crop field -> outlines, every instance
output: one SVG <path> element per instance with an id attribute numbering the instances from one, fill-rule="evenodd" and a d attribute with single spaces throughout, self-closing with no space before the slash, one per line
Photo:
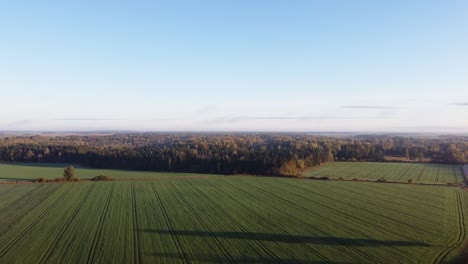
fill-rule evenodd
<path id="1" fill-rule="evenodd" d="M 320 181 L 280 178 L 230 176 L 202 178 L 178 178 L 174 180 L 95 182 L 32 184 L 0 184 L 0 263 L 224 263 L 237 262 L 260 263 L 433 263 L 458 261 L 466 235 L 468 194 L 460 188 L 453 187 L 330 181 Z"/>
<path id="2" fill-rule="evenodd" d="M 63 178 L 63 169 L 70 164 L 39 164 L 35 163 L 27 164 L 19 163 L 17 164 L 0 164 L 0 182 L 11 181 L 30 181 L 40 177 L 47 179 Z M 132 171 L 117 170 L 95 169 L 85 168 L 77 166 L 76 173 L 76 177 L 84 179 L 90 179 L 101 174 L 112 177 L 116 179 L 147 179 L 171 177 L 212 177 L 215 175 L 201 174 L 175 173 L 152 172 Z"/>
<path id="3" fill-rule="evenodd" d="M 411 179 L 414 183 L 441 184 L 451 183 L 452 184 L 463 183 L 464 180 L 461 166 L 455 165 L 427 164 L 405 163 L 392 163 L 370 162 L 334 162 L 312 170 L 302 174 L 307 177 L 328 177 L 332 179 L 338 179 L 341 177 L 346 180 L 358 179 L 359 180 L 369 180 L 374 181 L 378 179 L 385 179 L 386 181 L 403 182 L 407 182 Z"/>

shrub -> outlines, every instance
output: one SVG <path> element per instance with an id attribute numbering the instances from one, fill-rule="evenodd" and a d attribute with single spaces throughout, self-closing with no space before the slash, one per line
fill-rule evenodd
<path id="1" fill-rule="evenodd" d="M 410 179 L 409 178 L 408 183 L 413 183 L 412 179 Z"/>
<path id="2" fill-rule="evenodd" d="M 326 176 L 323 176 L 318 179 L 322 180 L 330 180 L 330 178 Z"/>
<path id="3" fill-rule="evenodd" d="M 358 179 L 357 178 L 353 178 L 353 181 L 358 181 Z"/>
<path id="4" fill-rule="evenodd" d="M 343 181 L 345 179 L 343 177 L 339 177 L 338 180 Z"/>
<path id="5" fill-rule="evenodd" d="M 74 167 L 70 165 L 71 166 L 67 166 L 64 170 L 63 174 L 63 178 L 67 181 L 73 181 L 75 176 L 75 169 Z"/>
<path id="6" fill-rule="evenodd" d="M 109 181 L 113 180 L 112 177 L 103 175 L 99 175 L 94 177 L 91 179 L 94 181 Z"/>
<path id="7" fill-rule="evenodd" d="M 79 178 L 72 178 L 72 181 L 76 182 L 80 180 Z"/>
<path id="8" fill-rule="evenodd" d="M 35 183 L 46 183 L 47 181 L 47 179 L 40 177 L 39 177 L 35 179 L 34 182 Z"/>
<path id="9" fill-rule="evenodd" d="M 385 183 L 387 181 L 385 179 L 381 178 L 376 180 L 377 182 L 381 182 Z"/>

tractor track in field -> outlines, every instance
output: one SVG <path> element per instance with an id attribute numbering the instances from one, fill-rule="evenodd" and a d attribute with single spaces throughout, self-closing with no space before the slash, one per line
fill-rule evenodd
<path id="1" fill-rule="evenodd" d="M 14 192 L 14 189 L 17 187 L 15 186 L 11 186 L 11 188 L 1 194 L 0 199 L 4 196 L 8 196 L 11 192 Z"/>
<path id="2" fill-rule="evenodd" d="M 421 182 L 421 178 L 424 173 L 426 169 L 425 167 L 422 167 L 421 171 L 419 172 L 417 178 L 416 177 L 416 182 Z"/>
<path id="3" fill-rule="evenodd" d="M 9 216 L 10 211 L 13 211 L 18 209 L 18 207 L 22 207 L 28 204 L 34 198 L 32 194 L 36 192 L 42 192 L 43 190 L 39 187 L 28 192 L 18 198 L 7 205 L 4 207 L 8 210 L 1 211 L 3 212 L 0 215 L 0 222 L 4 219 Z M 12 205 L 15 205 L 13 209 Z M 29 199 L 24 199 L 27 198 Z"/>
<path id="4" fill-rule="evenodd" d="M 412 191 L 406 194 L 405 193 L 405 197 L 399 197 L 399 199 L 414 203 L 416 203 L 419 205 L 426 205 L 435 206 L 437 206 L 432 204 L 436 201 L 431 199 L 425 199 L 424 201 L 416 200 L 416 201 L 413 199 L 420 199 L 420 197 L 417 192 Z M 395 196 L 392 193 L 393 189 L 388 189 L 391 191 L 382 191 L 382 188 L 375 188 L 375 186 L 369 185 L 362 185 L 358 190 L 359 192 L 359 189 L 365 190 L 374 194 L 379 195 L 383 195 L 391 197 Z M 344 188 L 342 189 L 349 190 L 356 190 L 355 186 L 349 187 L 352 189 L 345 188 L 341 185 L 335 185 L 337 186 L 341 186 L 338 188 Z M 443 209 L 446 207 L 436 207 L 439 209 Z M 290 181 L 287 184 L 291 185 Z M 301 187 L 303 186 L 299 186 L 297 187 Z"/>
<path id="5" fill-rule="evenodd" d="M 321 257 L 324 262 L 328 261 L 328 259 L 310 247 L 304 242 L 292 236 L 291 239 L 295 241 L 305 249 L 310 252 L 317 256 Z M 256 200 L 256 197 L 252 196 L 252 194 L 242 189 L 237 187 L 238 186 L 230 185 L 234 188 L 245 194 L 253 200 Z M 248 210 L 259 219 L 261 219 L 265 222 L 269 221 L 260 214 L 254 210 L 248 209 Z M 237 203 L 237 204 L 241 206 L 245 206 L 245 205 L 236 200 L 233 196 L 229 194 L 224 194 L 227 196 Z M 353 251 L 362 257 L 366 258 L 371 262 L 375 262 L 361 252 L 357 252 L 351 249 Z M 259 188 L 256 188 L 264 193 L 264 195 L 271 196 L 279 197 L 274 195 Z M 293 217 L 297 222 L 301 223 L 305 226 L 307 226 L 307 223 L 300 219 L 295 217 Z M 283 231 L 279 226 L 273 225 L 275 230 L 283 233 L 284 229 Z M 313 230 L 326 236 L 329 236 L 318 229 L 312 228 Z M 280 199 L 293 206 L 295 205 L 281 198 Z M 351 248 L 349 246 L 342 244 L 341 245 L 347 248 Z M 311 217 L 316 218 L 315 216 L 311 215 Z M 249 231 L 244 231 L 247 232 Z"/>
<path id="6" fill-rule="evenodd" d="M 347 206 L 353 207 L 357 209 L 360 209 L 368 213 L 376 215 L 383 218 L 389 218 L 385 216 L 387 215 L 376 213 L 375 211 L 368 208 L 357 207 L 354 205 L 350 205 L 350 204 Z M 333 198 L 331 198 L 320 193 L 314 192 L 316 195 L 328 200 L 335 202 L 340 202 L 340 201 Z M 347 217 L 356 219 L 362 222 L 365 222 L 369 224 L 373 223 L 369 221 L 349 214 L 346 214 L 348 216 Z M 389 219 L 391 220 L 402 225 L 406 225 L 406 223 L 395 219 Z M 290 186 L 295 186 L 296 188 L 301 189 L 305 191 L 311 191 L 298 186 L 292 185 L 290 184 L 286 184 Z M 388 230 L 387 229 L 387 233 L 397 236 L 398 236 L 398 233 Z M 302 209 L 306 209 L 296 204 L 292 203 L 291 203 L 291 205 L 297 208 Z M 294 194 L 302 198 L 308 200 L 310 199 L 304 196 L 299 194 Z M 326 208 L 333 209 L 332 207 L 326 205 L 321 203 L 322 206 Z M 374 206 L 378 206 L 379 205 L 371 204 Z M 277 187 L 278 189 L 282 189 L 283 188 Z M 422 229 L 418 230 L 421 231 L 425 231 Z M 334 191 L 331 188 L 330 191 Z M 345 214 L 345 213 L 341 212 L 341 213 Z"/>
<path id="7" fill-rule="evenodd" d="M 294 236 L 290 236 L 291 240 L 295 241 L 296 243 L 305 249 L 309 252 L 321 258 L 323 262 L 327 262 L 328 258 L 324 257 L 324 256 L 314 249 L 310 247 L 305 243 L 299 239 L 295 238 Z M 265 222 L 269 221 L 261 214 L 255 210 L 248 208 L 247 210 L 257 217 L 255 218 L 261 219 Z M 242 192 L 252 199 L 255 200 L 255 198 L 252 194 L 245 191 L 234 186 L 233 187 Z M 285 234 L 283 229 L 275 224 L 271 224 L 274 230 L 279 232 Z M 236 200 L 236 203 L 242 206 L 246 206 L 240 202 Z M 234 197 L 228 194 L 225 194 L 232 199 L 236 199 Z M 295 220 L 303 224 L 305 222 L 298 220 L 296 217 Z M 315 231 L 319 231 L 317 229 L 313 228 Z"/>
<path id="8" fill-rule="evenodd" d="M 19 240 L 41 220 L 44 216 L 48 215 L 49 211 L 56 206 L 55 202 L 54 204 L 52 204 L 44 210 L 43 210 L 41 214 L 37 217 L 28 225 L 15 237 L 8 242 L 4 247 L 0 249 L 0 260 Z M 56 200 L 60 200 L 68 194 L 68 190 L 63 192 Z M 68 189 L 72 189 L 70 185 Z"/>
<path id="9" fill-rule="evenodd" d="M 285 204 L 289 204 L 290 206 L 302 211 L 307 211 L 307 208 L 300 206 L 297 204 L 291 201 L 285 200 L 285 199 L 275 195 L 268 191 L 264 191 L 265 195 L 276 197 L 276 199 L 282 200 Z M 346 215 L 346 217 L 355 219 L 362 223 L 366 223 L 370 225 L 374 224 L 373 223 L 364 219 L 355 216 L 342 212 L 341 213 Z M 341 244 L 341 245 L 362 256 L 363 253 L 352 248 L 344 244 Z M 319 196 L 329 200 L 336 201 L 336 200 L 326 197 L 319 193 L 314 193 Z M 320 206 L 332 210 L 334 209 L 330 207 L 323 203 L 320 203 Z M 303 195 L 299 194 L 294 194 L 298 197 L 304 199 L 309 200 L 308 197 L 304 197 Z M 278 186 L 273 185 L 269 184 L 279 190 L 287 191 L 282 188 Z M 324 236 L 328 236 L 328 234 L 320 230 L 317 230 L 318 232 L 323 234 Z M 308 216 L 313 218 L 318 219 L 314 214 L 307 214 L 310 215 Z M 304 223 L 301 218 L 296 218 L 296 221 Z M 396 233 L 387 231 L 388 234 L 397 235 Z M 339 223 L 335 222 L 336 221 L 329 219 L 331 220 L 328 221 L 333 222 L 337 225 L 339 225 Z M 374 260 L 373 259 L 369 259 L 369 257 L 366 257 L 369 261 L 374 262 Z M 303 189 L 297 186 L 295 186 L 301 189 Z M 293 186 L 295 185 L 291 185 L 289 186 Z M 317 203 L 317 201 L 313 202 Z"/>
<path id="10" fill-rule="evenodd" d="M 437 168 L 435 180 L 436 183 L 438 183 L 440 179 L 440 168 Z M 456 182 L 455 180 L 454 182 Z"/>
<path id="11" fill-rule="evenodd" d="M 88 255 L 87 263 L 97 263 L 99 258 L 96 259 L 96 254 L 100 247 L 99 243 L 102 237 L 104 224 L 105 220 L 108 210 L 113 193 L 115 187 L 114 183 L 110 189 L 104 205 L 100 216 L 99 219 L 97 228 L 93 238 L 91 247 L 89 252 Z"/>
<path id="12" fill-rule="evenodd" d="M 175 233 L 173 232 L 174 228 L 168 217 L 167 212 L 161 199 L 158 192 L 153 183 L 152 182 L 151 186 L 154 192 L 155 196 L 158 201 L 159 206 L 163 215 L 164 220 L 166 224 L 170 231 L 171 237 L 173 241 L 179 256 L 182 258 L 184 263 L 191 263 L 191 261 L 188 255 L 183 251 L 182 246 Z"/>
<path id="13" fill-rule="evenodd" d="M 407 166 L 404 171 L 401 175 L 401 179 L 402 178 L 408 177 L 406 178 L 411 179 L 411 171 L 412 167 L 411 166 Z"/>
<path id="14" fill-rule="evenodd" d="M 344 215 L 349 219 L 354 219 L 363 224 L 372 225 L 376 224 L 371 221 L 365 218 L 357 217 L 354 215 L 343 212 L 339 212 Z M 326 208 L 330 210 L 335 210 L 325 203 L 321 202 L 320 203 L 315 200 L 310 200 L 308 197 L 301 194 L 294 193 L 297 197 L 311 202 L 315 202 L 316 204 L 320 204 L 320 206 Z M 278 199 L 282 200 L 286 203 L 290 204 L 291 206 L 297 208 L 295 209 L 306 211 L 307 208 L 300 206 L 293 202 L 285 200 L 280 197 L 276 196 Z M 337 202 L 337 200 L 331 198 L 319 193 L 315 192 L 315 196 L 316 195 L 329 200 Z M 385 234 L 389 234 L 394 236 L 398 236 L 398 233 L 390 230 L 386 230 Z M 401 251 L 393 247 L 395 250 L 400 252 L 400 254 L 405 255 L 411 259 L 411 254 L 401 252 Z M 357 251 L 352 247 L 346 246 L 348 245 L 340 244 L 354 252 Z M 329 221 L 339 226 L 339 223 L 331 219 Z M 319 219 L 313 214 L 307 214 L 312 218 Z M 278 186 L 272 185 L 280 190 L 287 191 L 282 188 Z M 320 230 L 317 231 L 327 236 L 329 235 Z M 296 187 L 305 191 L 309 191 L 298 186 L 295 186 Z M 269 196 L 275 195 L 267 191 L 263 192 L 271 194 Z M 357 209 L 359 208 L 353 205 L 348 205 Z M 362 209 L 369 213 L 369 209 Z M 300 222 L 303 220 L 295 218 Z M 349 230 L 353 230 L 352 228 L 348 227 Z M 290 186 L 294 186 L 294 185 L 287 184 Z M 374 259 L 369 261 L 374 262 Z M 397 221 L 401 224 L 403 222 Z M 382 263 L 386 261 L 381 260 Z M 358 229 L 357 232 L 361 232 Z"/>
<path id="15" fill-rule="evenodd" d="M 458 173 L 457 174 L 457 169 L 455 168 L 452 169 L 453 171 L 452 175 L 453 173 L 454 182 L 458 183 L 459 182 L 459 178 L 458 180 L 457 176 L 460 171 L 462 172 L 462 178 L 464 178 L 463 175 L 463 170 L 464 169 L 460 168 Z M 464 182 L 463 180 L 462 182 Z"/>
<path id="16" fill-rule="evenodd" d="M 245 180 L 246 187 L 249 186 L 251 187 L 245 190 L 241 185 L 235 184 L 235 182 L 239 183 L 243 182 L 242 178 L 254 177 L 256 176 L 245 175 L 247 176 L 227 176 L 215 177 L 211 176 L 189 177 L 168 177 L 149 179 L 120 179 L 116 181 L 133 181 L 129 184 L 131 188 L 130 190 L 131 196 L 133 229 L 137 231 L 133 235 L 134 257 L 134 263 L 142 263 L 144 259 L 140 251 L 140 243 L 144 242 L 139 240 L 143 235 L 138 232 L 139 218 L 143 219 L 142 214 L 138 215 L 138 208 L 142 213 L 142 207 L 137 207 L 142 200 L 142 196 L 136 196 L 142 188 L 139 188 L 140 185 L 134 181 L 148 181 L 154 191 L 162 213 L 170 232 L 178 253 L 183 262 L 183 257 L 185 257 L 185 262 L 193 262 L 191 252 L 187 251 L 184 252 L 183 248 L 187 248 L 187 240 L 178 236 L 176 232 L 173 231 L 174 226 L 178 226 L 178 221 L 173 221 L 170 217 L 172 203 L 168 199 L 164 199 L 166 191 L 157 191 L 155 187 L 158 183 L 155 181 L 162 180 L 176 180 L 181 179 L 188 180 L 204 178 L 212 178 L 213 180 L 203 181 L 208 183 L 211 187 L 215 188 L 215 179 L 229 179 L 234 181 L 226 181 L 226 183 L 236 190 L 248 194 L 247 199 L 250 200 L 261 197 L 278 199 L 279 202 L 284 205 L 294 207 L 294 211 L 305 210 L 307 207 L 297 204 L 293 201 L 281 196 L 279 190 L 287 190 L 287 185 L 293 186 L 304 190 L 309 190 L 303 186 L 301 187 L 301 182 L 294 182 L 294 180 L 302 180 L 300 179 L 291 178 L 292 181 L 265 181 L 265 186 L 255 185 L 255 181 L 249 181 Z M 440 253 L 432 259 L 429 255 L 429 260 L 435 263 L 439 263 L 447 260 L 448 257 L 451 257 L 454 250 L 460 247 L 466 240 L 467 230 L 464 224 L 466 216 L 462 213 L 467 210 L 463 206 L 463 193 L 456 189 L 450 189 L 456 192 L 456 199 L 457 204 L 451 204 L 453 205 L 452 209 L 458 210 L 458 216 L 451 215 L 452 219 L 457 219 L 461 223 L 458 227 L 454 226 L 449 230 L 458 232 L 453 235 L 453 239 L 449 240 L 449 246 L 437 250 L 432 253 Z M 19 198 L 12 202 L 8 202 L 8 206 L 16 203 L 17 208 L 8 208 L 0 213 L 0 222 L 6 218 L 11 218 L 16 215 L 10 216 L 10 213 L 19 208 L 23 211 L 27 211 L 28 206 L 26 205 L 32 201 L 35 202 L 31 197 L 36 196 L 39 204 L 55 193 L 56 199 L 60 199 L 69 192 L 61 194 L 56 191 L 65 186 L 60 186 L 56 188 L 45 184 L 42 184 L 32 190 L 28 190 L 26 194 L 22 194 Z M 76 224 L 75 216 L 85 210 L 80 208 L 85 204 L 89 204 L 89 197 L 95 187 L 94 183 L 89 190 L 83 191 L 87 193 L 81 198 L 79 203 L 77 203 L 78 208 L 73 209 L 73 207 L 67 210 L 66 215 L 71 215 L 71 217 L 66 220 L 66 224 L 55 231 L 57 235 L 49 240 L 50 246 L 43 244 L 43 248 L 48 247 L 38 263 L 44 263 L 50 261 L 54 258 L 56 253 L 55 250 L 62 238 L 67 232 L 67 228 L 70 223 Z M 97 209 L 96 212 L 101 212 L 96 233 L 94 235 L 91 250 L 93 252 L 88 255 L 88 263 L 92 263 L 99 262 L 99 248 L 96 247 L 99 244 L 103 234 L 100 230 L 104 224 L 109 210 L 109 206 L 114 190 L 115 183 L 109 182 L 112 186 L 106 198 L 103 209 Z M 23 222 L 23 224 L 18 226 L 18 228 L 21 232 L 18 237 L 14 237 L 0 247 L 0 258 L 11 256 L 10 250 L 15 250 L 26 240 L 22 237 L 37 226 L 41 226 L 45 221 L 44 214 L 40 214 L 40 220 L 33 219 L 31 223 Z M 203 193 L 203 189 L 200 182 L 192 184 L 194 182 L 183 182 L 182 185 L 190 186 L 198 192 L 200 193 L 200 198 L 204 197 L 213 204 L 213 209 L 217 208 L 219 211 L 219 215 L 223 215 L 231 217 L 232 227 L 239 225 L 243 222 L 242 221 L 231 216 L 230 215 L 230 211 L 224 209 L 230 209 L 230 207 L 222 207 L 222 203 L 213 196 Z M 201 227 L 208 231 L 209 222 L 203 221 L 199 212 L 198 214 L 194 207 L 190 206 L 192 202 L 189 197 L 184 197 L 183 192 L 178 186 L 176 182 L 167 183 L 175 194 L 178 196 L 181 205 L 187 205 L 187 212 L 191 212 L 194 218 L 199 222 Z M 220 253 L 224 253 L 226 262 L 232 261 L 232 257 L 227 250 L 229 247 L 224 247 L 222 242 L 216 236 L 210 236 L 210 240 L 214 243 L 212 245 L 217 247 Z M 246 212 L 250 211 L 253 218 L 268 220 L 268 218 L 261 212 L 267 212 L 267 210 L 263 208 L 257 212 L 255 212 L 255 208 L 246 208 Z M 323 257 L 313 251 L 314 247 L 307 243 L 306 240 L 302 240 L 299 237 L 295 238 L 291 235 L 291 240 L 303 244 L 309 252 L 319 257 Z M 357 256 L 361 253 L 366 255 L 360 255 L 360 257 L 366 258 L 362 261 L 380 261 L 376 258 L 373 259 L 360 249 L 353 249 Z M 234 203 L 245 207 L 248 203 L 238 198 L 235 200 L 235 192 L 233 191 L 226 195 L 232 198 Z M 251 246 L 258 242 L 255 240 L 255 233 L 250 233 L 244 229 L 240 229 L 246 233 L 246 238 L 250 237 L 252 242 Z M 58 207 L 52 207 L 55 205 L 48 205 L 46 203 L 41 207 L 49 212 L 56 212 Z M 272 254 L 277 253 L 274 249 L 276 245 L 272 248 L 268 247 L 268 244 L 264 243 L 263 244 L 260 239 L 259 243 L 265 245 L 259 246 L 263 251 L 263 247 L 269 250 Z M 337 193 L 341 192 L 339 190 L 351 189 L 353 185 L 339 185 L 340 187 L 334 190 Z M 294 192 L 290 190 L 288 191 L 294 194 L 295 199 L 299 197 L 307 198 L 305 194 L 301 192 Z M 270 228 L 274 230 L 281 230 L 282 227 L 276 223 L 269 223 L 273 225 Z M 316 230 L 321 231 L 312 226 L 304 227 L 304 230 Z M 325 184 L 326 188 L 332 190 L 333 185 L 339 186 L 336 184 Z M 412 184 L 415 185 L 422 185 L 445 186 L 447 185 L 433 184 Z M 48 194 L 44 197 L 39 197 L 35 195 L 42 192 Z M 326 202 L 320 201 L 320 206 L 324 208 L 327 207 Z M 303 221 L 299 218 L 293 218 L 299 223 L 307 223 L 307 221 Z M 314 189 L 308 191 L 315 192 L 317 195 L 326 197 Z M 439 181 L 439 172 L 437 170 L 435 182 Z M 264 256 L 266 258 L 270 258 L 274 262 L 274 255 Z M 359 191 L 357 190 L 352 192 L 356 197 Z M 216 190 L 215 193 L 222 194 L 222 190 Z M 29 212 L 19 218 L 20 219 L 30 214 Z M 285 182 L 285 185 L 276 184 L 280 182 Z M 368 208 L 371 211 L 372 207 L 365 207 L 365 212 Z M 341 245 L 348 249 L 348 245 L 342 244 Z M 69 183 L 68 190 L 73 189 Z M 11 237 L 15 234 L 8 234 L 7 237 Z M 441 173 L 440 177 L 445 177 L 445 174 Z M 131 237 L 128 244 L 132 244 Z M 275 188 L 266 188 L 266 186 L 270 186 Z M 327 200 L 336 201 L 330 198 Z M 455 197 L 451 196 L 451 201 Z M 278 262 L 282 262 L 281 257 Z M 397 182 L 401 184 L 407 184 L 405 183 Z M 364 187 L 370 188 L 370 185 Z M 452 177 L 456 177 L 455 173 Z M 259 195 L 255 195 L 258 191 Z M 310 213 L 307 211 L 305 215 Z M 313 202 L 313 199 L 308 200 Z M 30 221 L 28 217 L 26 220 Z M 281 233 L 286 232 L 282 230 Z M 268 255 L 270 253 L 265 251 Z M 360 251 L 359 253 L 354 250 Z M 336 182 L 333 179 L 332 182 Z M 461 188 L 458 185 L 457 188 Z M 50 190 L 52 192 L 46 192 Z M 227 218 L 226 221 L 230 221 Z M 392 188 L 396 189 L 397 187 Z"/>
<path id="17" fill-rule="evenodd" d="M 436 256 L 433 263 L 441 263 L 447 256 L 450 252 L 456 248 L 461 246 L 466 239 L 465 221 L 464 216 L 462 200 L 461 195 L 459 191 L 455 191 L 456 193 L 457 202 L 458 216 L 459 223 L 458 228 L 458 236 L 456 240 L 449 246 L 447 247 Z"/>
<path id="18" fill-rule="evenodd" d="M 244 233 L 247 238 L 255 244 L 266 253 L 273 259 L 275 260 L 275 263 L 283 263 L 282 259 L 275 254 L 267 247 L 258 241 L 253 234 L 252 234 L 247 230 L 236 220 L 227 212 L 216 202 L 196 187 L 194 187 L 202 196 L 213 204 L 213 206 L 217 208 L 219 212 L 223 215 L 228 219 L 240 230 Z M 233 200 L 235 201 L 239 204 L 237 200 Z M 231 197 L 232 199 L 232 196 L 228 196 Z"/>
<path id="19" fill-rule="evenodd" d="M 204 230 L 208 231 L 209 227 L 207 226 L 203 220 L 196 212 L 190 204 L 180 192 L 178 189 L 171 185 L 171 187 L 174 191 L 187 206 L 187 207 L 192 214 L 197 220 L 204 229 Z M 218 238 L 214 237 L 215 236 L 210 236 L 211 239 L 216 246 L 223 254 L 229 261 L 230 263 L 234 263 L 235 262 L 232 258 L 228 251 L 224 248 Z"/>
<path id="20" fill-rule="evenodd" d="M 378 205 L 362 197 L 362 193 L 353 189 L 350 189 L 342 188 L 338 191 L 337 188 L 331 188 L 330 187 L 329 192 L 335 194 L 339 194 L 341 190 L 344 190 L 349 193 L 350 200 L 351 199 L 352 199 L 356 201 L 361 201 L 365 202 L 370 205 L 374 206 L 378 206 Z M 383 200 L 398 207 L 402 205 L 391 200 L 391 196 L 390 195 L 388 199 L 381 199 Z M 290 186 L 294 186 L 299 189 L 304 191 L 308 190 L 299 186 L 292 185 L 288 183 L 284 183 Z M 385 218 L 385 214 L 380 214 L 375 213 L 375 214 L 380 216 Z M 325 198 L 326 197 L 322 195 L 324 194 L 316 193 L 316 194 Z M 328 198 L 335 202 L 339 201 L 332 198 Z M 403 200 L 413 203 L 413 201 L 405 199 Z M 368 212 L 371 212 L 367 210 L 369 209 L 362 208 L 360 208 Z M 424 231 L 423 229 L 419 229 L 420 232 Z M 303 197 L 303 198 L 308 200 L 308 197 Z M 294 195 L 301 196 L 303 195 L 295 194 Z M 282 189 L 281 187 L 277 187 L 278 189 Z M 369 190 L 365 190 L 369 192 L 371 191 Z M 418 210 L 416 208 L 412 210 Z M 417 220 L 423 220 L 418 218 Z M 376 192 L 374 192 L 378 194 L 380 193 Z M 394 221 L 396 220 L 392 219 L 390 219 Z M 387 209 L 390 210 L 394 210 L 392 209 Z M 350 205 L 348 206 L 352 206 L 354 205 Z M 426 213 L 428 212 L 424 212 L 422 213 Z M 373 210 L 370 211 L 374 212 Z"/>
<path id="21" fill-rule="evenodd" d="M 138 219 L 137 208 L 136 195 L 135 188 L 135 184 L 133 181 L 131 185 L 132 195 L 132 214 L 133 226 L 133 230 L 136 230 L 132 233 L 134 234 L 133 238 L 134 242 L 134 263 L 140 263 L 140 259 L 141 255 L 139 243 Z"/>
<path id="22" fill-rule="evenodd" d="M 56 247 L 58 243 L 62 238 L 70 224 L 75 220 L 77 215 L 80 211 L 81 210 L 83 205 L 87 200 L 89 198 L 90 194 L 95 187 L 95 185 L 92 185 L 83 197 L 72 214 L 66 222 L 64 223 L 60 229 L 58 234 L 48 248 L 46 252 L 38 263 L 42 264 L 47 262 Z"/>
<path id="23" fill-rule="evenodd" d="M 463 165 L 461 169 L 462 171 L 463 183 L 466 185 L 468 185 L 468 165 L 464 165 L 464 167 Z"/>
<path id="24" fill-rule="evenodd" d="M 31 196 L 32 192 L 28 192 L 27 196 L 28 196 L 20 205 L 20 209 L 16 206 L 12 206 L 14 203 L 20 199 L 24 199 L 25 198 L 24 194 L 21 198 L 15 200 L 14 202 L 10 204 L 6 211 L 1 212 L 4 213 L 0 218 L 0 222 L 4 221 L 6 219 L 12 215 L 12 213 L 16 212 L 19 210 L 24 208 L 32 203 L 35 205 L 33 207 L 38 205 L 48 198 L 53 193 L 58 189 L 54 189 L 51 193 L 47 193 L 47 195 L 43 196 L 36 196 L 32 195 Z M 10 223 L 8 226 L 10 228 L 20 221 L 22 219 L 28 215 L 29 211 L 22 215 L 17 218 L 15 218 L 15 222 L 14 223 Z M 3 227 L 0 227 L 0 236 L 9 231 L 2 228 L 7 226 L 1 226 Z M 40 191 L 45 191 L 41 189 L 40 189 Z"/>
<path id="25" fill-rule="evenodd" d="M 307 211 L 307 209 L 303 207 L 299 207 L 294 203 L 272 193 L 264 190 L 256 186 L 248 185 L 255 189 L 256 189 L 261 192 L 265 195 L 268 196 L 273 197 L 286 204 L 290 205 L 290 206 L 302 211 L 304 210 Z M 339 244 L 367 260 L 372 263 L 376 261 L 375 260 L 366 255 L 362 252 L 342 243 Z M 235 186 L 232 186 L 235 188 L 251 197 L 251 198 L 255 200 L 256 198 L 250 193 Z M 303 224 L 301 225 L 307 226 L 307 223 L 301 219 L 291 215 L 288 217 L 290 217 L 294 218 L 297 222 Z M 301 244 L 305 247 L 310 250 L 313 249 L 299 239 L 293 239 L 296 241 Z M 328 234 L 318 229 L 314 228 L 311 228 L 315 231 L 325 236 L 329 236 Z M 308 214 L 309 216 L 314 218 L 317 219 L 314 215 L 310 214 Z M 324 257 L 324 261 L 328 261 L 328 259 Z M 315 253 L 318 254 L 320 253 Z"/>

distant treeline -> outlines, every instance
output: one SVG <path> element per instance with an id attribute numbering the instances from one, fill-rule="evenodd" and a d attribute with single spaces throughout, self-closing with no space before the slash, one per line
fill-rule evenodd
<path id="1" fill-rule="evenodd" d="M 300 135 L 246 134 L 206 135 L 141 133 L 139 134 L 120 134 L 105 136 L 17 136 L 0 138 L 0 160 L 7 162 L 73 163 L 96 168 L 209 173 L 226 174 L 282 175 L 298 175 L 305 169 L 333 161 L 384 161 L 384 155 L 403 157 L 416 161 L 430 158 L 430 162 L 458 164 L 468 163 L 468 138 L 459 137 L 439 138 L 410 138 L 390 136 L 372 136 L 334 137 Z"/>

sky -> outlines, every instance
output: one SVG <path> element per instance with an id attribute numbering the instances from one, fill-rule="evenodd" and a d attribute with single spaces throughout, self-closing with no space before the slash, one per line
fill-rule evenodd
<path id="1" fill-rule="evenodd" d="M 468 133 L 468 1 L 371 0 L 367 1 L 300 0 L 132 1 L 42 1 L 0 1 L 0 131 L 22 131 L 35 130 L 58 131 L 109 130 L 156 131 L 296 131 L 419 132 Z"/>

